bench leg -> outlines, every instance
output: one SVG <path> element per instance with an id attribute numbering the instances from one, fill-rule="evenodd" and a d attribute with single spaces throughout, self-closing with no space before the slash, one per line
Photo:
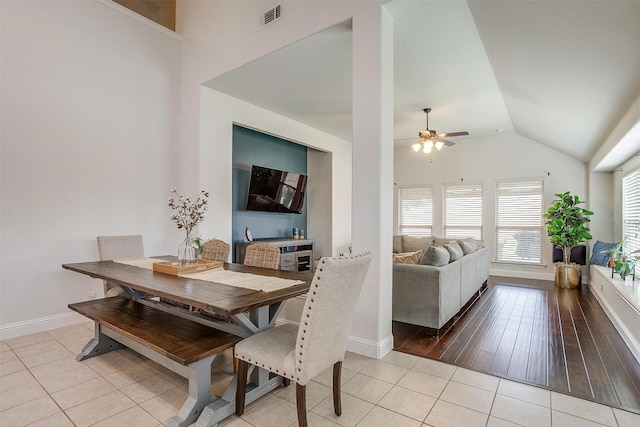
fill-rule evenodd
<path id="1" fill-rule="evenodd" d="M 95 337 L 86 344 L 82 350 L 76 357 L 76 361 L 81 361 L 96 356 L 116 350 L 123 348 L 123 345 L 102 333 L 100 324 L 96 323 L 95 326 Z"/>
<path id="2" fill-rule="evenodd" d="M 216 355 L 211 356 L 196 362 L 188 366 L 189 396 L 176 416 L 171 419 L 167 425 L 169 427 L 185 427 L 195 422 L 200 415 L 203 409 L 209 404 L 215 400 L 210 391 L 211 383 L 211 365 Z"/>

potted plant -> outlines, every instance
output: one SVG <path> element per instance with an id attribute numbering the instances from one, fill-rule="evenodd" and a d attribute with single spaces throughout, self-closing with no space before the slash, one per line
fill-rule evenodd
<path id="1" fill-rule="evenodd" d="M 579 206 L 583 203 L 578 197 L 567 192 L 555 194 L 556 198 L 543 216 L 546 220 L 548 235 L 554 247 L 560 247 L 563 252 L 563 261 L 555 264 L 555 285 L 562 288 L 574 288 L 579 286 L 579 279 L 582 266 L 578 264 L 569 262 L 572 248 L 592 238 L 587 224 L 593 212 Z"/>
<path id="2" fill-rule="evenodd" d="M 625 253 L 624 248 L 627 237 L 625 237 L 622 241 L 617 244 L 615 248 L 605 250 L 601 252 L 610 254 L 609 265 L 612 269 L 612 279 L 613 277 L 613 272 L 617 272 L 623 281 L 626 277 L 626 276 L 634 272 L 635 264 L 640 258 L 640 250 L 636 250 L 629 253 Z"/>

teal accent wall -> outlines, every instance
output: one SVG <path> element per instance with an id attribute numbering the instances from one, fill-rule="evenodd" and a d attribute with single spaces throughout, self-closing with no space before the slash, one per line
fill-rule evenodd
<path id="1" fill-rule="evenodd" d="M 307 201 L 305 196 L 302 214 L 277 213 L 246 210 L 246 202 L 252 165 L 256 165 L 291 172 L 307 175 L 307 147 L 239 126 L 234 125 L 233 132 L 233 144 L 232 159 L 233 163 L 232 192 L 233 209 L 232 218 L 233 259 L 235 260 L 235 242 L 244 240 L 245 227 L 249 227 L 254 239 L 281 237 L 291 237 L 293 227 L 307 231 Z"/>

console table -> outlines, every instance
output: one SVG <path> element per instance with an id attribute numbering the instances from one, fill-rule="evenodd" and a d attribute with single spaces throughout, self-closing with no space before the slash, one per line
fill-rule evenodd
<path id="1" fill-rule="evenodd" d="M 236 242 L 236 263 L 243 263 L 244 261 L 247 246 L 254 243 L 263 242 L 268 243 L 280 249 L 280 262 L 279 269 L 291 271 L 306 271 L 313 270 L 313 245 L 314 243 L 312 239 L 269 238 L 267 239 L 257 239 L 251 242 Z"/>

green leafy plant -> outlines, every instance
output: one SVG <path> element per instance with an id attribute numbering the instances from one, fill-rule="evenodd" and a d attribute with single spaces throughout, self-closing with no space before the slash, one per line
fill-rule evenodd
<path id="1" fill-rule="evenodd" d="M 202 258 L 201 257 L 203 252 L 204 242 L 201 236 L 199 236 L 195 238 L 194 237 L 193 241 L 196 251 L 196 259 Z"/>
<path id="2" fill-rule="evenodd" d="M 571 249 L 575 246 L 587 240 L 593 239 L 588 226 L 589 218 L 593 212 L 578 205 L 585 203 L 577 196 L 567 192 L 554 194 L 557 198 L 542 217 L 546 219 L 547 231 L 551 241 L 554 246 L 562 248 L 564 264 L 569 264 Z"/>
<path id="3" fill-rule="evenodd" d="M 602 253 L 607 253 L 611 255 L 610 264 L 613 268 L 620 276 L 623 279 L 633 271 L 636 263 L 640 258 L 640 250 L 636 250 L 625 254 L 624 246 L 625 247 L 627 236 L 623 240 L 617 244 L 615 248 L 611 249 L 603 250 Z"/>

